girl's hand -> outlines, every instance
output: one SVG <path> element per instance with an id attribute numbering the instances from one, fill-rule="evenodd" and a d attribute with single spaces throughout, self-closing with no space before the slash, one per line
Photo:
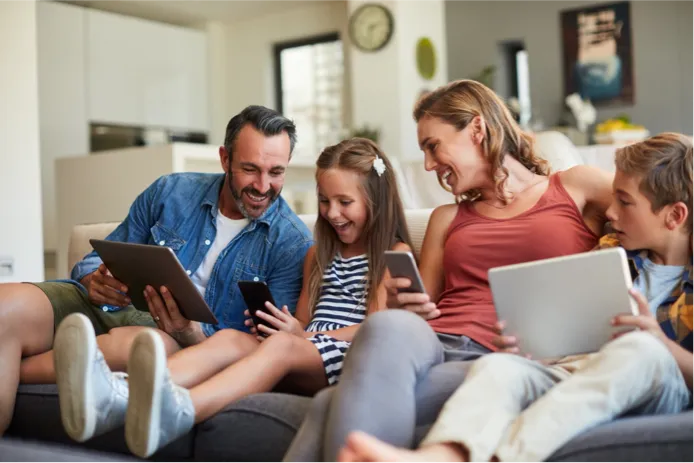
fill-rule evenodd
<path id="1" fill-rule="evenodd" d="M 261 324 L 256 327 L 259 332 L 270 335 L 280 331 L 288 332 L 297 336 L 304 337 L 305 333 L 302 325 L 289 311 L 286 305 L 280 310 L 269 302 L 265 302 L 265 306 L 272 315 L 260 310 L 256 311 L 256 316 L 267 322 L 269 325 Z M 272 325 L 275 329 L 271 328 Z"/>
<path id="2" fill-rule="evenodd" d="M 425 293 L 417 293 L 399 292 L 399 290 L 406 289 L 411 286 L 411 281 L 406 278 L 393 278 L 387 280 L 384 284 L 388 293 L 387 304 L 387 308 L 401 308 L 414 313 L 420 316 L 425 320 L 429 320 L 440 316 L 440 310 L 438 310 L 435 303 L 431 302 L 429 295 Z"/>
<path id="3" fill-rule="evenodd" d="M 651 311 L 647 299 L 637 290 L 632 288 L 629 292 L 632 298 L 637 302 L 639 315 L 625 314 L 614 317 L 612 321 L 613 326 L 618 326 L 635 327 L 648 332 L 663 342 L 668 340 Z M 615 338 L 624 335 L 632 330 L 627 330 L 614 333 L 612 337 Z"/>

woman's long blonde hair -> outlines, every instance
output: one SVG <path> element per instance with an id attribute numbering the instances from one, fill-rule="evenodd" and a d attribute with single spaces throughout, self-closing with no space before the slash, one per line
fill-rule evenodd
<path id="1" fill-rule="evenodd" d="M 386 270 L 384 252 L 391 249 L 398 242 L 403 242 L 413 249 L 393 168 L 390 162 L 374 142 L 361 138 L 353 138 L 324 149 L 317 161 L 316 181 L 321 175 L 327 169 L 340 169 L 358 173 L 362 178 L 361 188 L 367 205 L 367 220 L 364 230 L 368 263 L 367 281 L 368 293 L 364 306 L 368 309 L 377 297 L 377 289 L 382 281 Z M 315 225 L 314 238 L 316 245 L 315 261 L 310 275 L 309 290 L 309 307 L 312 315 L 320 297 L 323 273 L 333 260 L 340 248 L 341 243 L 332 225 L 319 214 Z M 380 176 L 374 168 L 374 162 L 378 157 L 384 162 L 385 170 Z"/>
<path id="2" fill-rule="evenodd" d="M 510 155 L 535 174 L 549 175 L 549 164 L 535 154 L 533 137 L 521 129 L 502 100 L 490 89 L 481 83 L 471 80 L 458 80 L 441 87 L 423 96 L 415 105 L 413 116 L 416 122 L 426 116 L 436 118 L 454 126 L 461 132 L 477 115 L 484 120 L 486 127 L 482 148 L 485 157 L 491 166 L 491 175 L 495 182 L 497 197 L 503 201 L 508 201 L 503 191 L 508 177 L 508 170 L 502 165 L 505 154 Z M 457 197 L 458 201 L 474 201 L 480 197 L 480 191 L 470 190 Z M 441 186 L 450 192 L 450 189 L 446 184 L 440 181 Z"/>

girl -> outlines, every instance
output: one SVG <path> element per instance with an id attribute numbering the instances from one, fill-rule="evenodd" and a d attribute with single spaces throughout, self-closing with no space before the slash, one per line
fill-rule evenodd
<path id="1" fill-rule="evenodd" d="M 304 285 L 294 318 L 286 306 L 280 310 L 268 303 L 267 308 L 273 315 L 259 315 L 274 328 L 259 325 L 258 329 L 268 334 L 267 338 L 240 337 L 231 330 L 222 330 L 200 344 L 176 353 L 167 362 L 163 341 L 152 329 L 137 335 L 130 353 L 128 387 L 120 380 L 117 402 L 127 400 L 127 413 L 110 413 L 107 403 L 98 415 L 104 418 L 95 426 L 111 429 L 125 421 L 126 440 L 133 453 L 145 458 L 169 442 L 186 433 L 197 423 L 209 418 L 234 401 L 250 394 L 269 391 L 280 383 L 302 393 L 312 394 L 338 380 L 344 355 L 361 321 L 369 314 L 385 307 L 386 291 L 383 285 L 386 275 L 383 251 L 412 249 L 393 169 L 388 160 L 374 143 L 364 139 L 354 138 L 325 149 L 318 159 L 316 175 L 320 213 L 315 228 L 316 245 L 307 252 L 304 267 Z M 59 357 L 62 345 L 75 338 L 62 324 L 56 336 L 56 352 Z M 80 397 L 70 397 L 73 391 L 61 391 L 61 403 L 80 403 Z M 92 327 L 87 321 L 80 324 L 76 319 L 66 327 L 82 326 L 84 332 Z M 73 425 L 65 412 L 62 420 L 69 433 Z M 167 304 L 175 303 L 164 293 Z M 115 374 L 106 374 L 107 382 Z M 109 368 L 102 362 L 102 372 Z"/>

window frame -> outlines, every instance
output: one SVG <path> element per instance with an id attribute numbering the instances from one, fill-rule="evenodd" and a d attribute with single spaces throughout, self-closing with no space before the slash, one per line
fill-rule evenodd
<path id="1" fill-rule="evenodd" d="M 277 112 L 284 113 L 283 102 L 282 75 L 281 62 L 281 52 L 287 49 L 300 47 L 310 45 L 332 42 L 341 40 L 339 32 L 334 32 L 323 34 L 290 41 L 281 42 L 274 45 L 275 96 Z"/>

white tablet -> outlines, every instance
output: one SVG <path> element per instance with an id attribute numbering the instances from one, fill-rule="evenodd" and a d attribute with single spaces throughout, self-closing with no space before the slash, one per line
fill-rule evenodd
<path id="1" fill-rule="evenodd" d="M 637 305 L 628 293 L 632 283 L 625 251 L 621 247 L 597 251 L 490 269 L 489 281 L 498 318 L 507 322 L 504 334 L 518 336 L 520 350 L 536 359 L 551 358 L 598 351 L 603 345 L 610 341 L 615 329 L 610 322 L 615 315 L 626 313 L 638 314 Z"/>

